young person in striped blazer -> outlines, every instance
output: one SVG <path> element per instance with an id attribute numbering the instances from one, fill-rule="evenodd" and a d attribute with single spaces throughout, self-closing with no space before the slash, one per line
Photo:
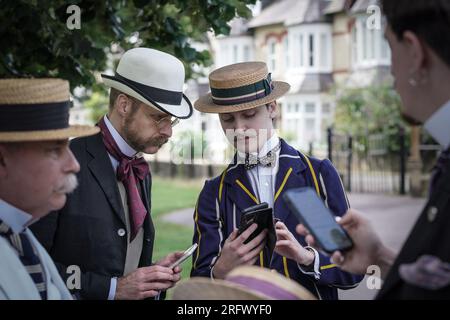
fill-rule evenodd
<path id="1" fill-rule="evenodd" d="M 212 72 L 209 77 L 211 92 L 196 101 L 195 107 L 198 111 L 219 114 L 221 125 L 229 140 L 237 151 L 233 160 L 221 175 L 206 182 L 199 196 L 194 215 L 195 225 L 193 241 L 199 245 L 194 255 L 191 276 L 200 276 L 223 279 L 227 273 L 237 266 L 254 264 L 275 270 L 289 278 L 293 279 L 322 299 L 338 299 L 337 288 L 347 289 L 355 287 L 362 278 L 340 270 L 326 256 L 307 245 L 303 237 L 295 233 L 295 228 L 298 222 L 295 216 L 290 213 L 282 196 L 287 189 L 311 186 L 336 216 L 341 216 L 348 210 L 349 204 L 338 173 L 329 160 L 321 160 L 309 157 L 294 148 L 276 134 L 273 123 L 279 109 L 276 99 L 285 94 L 290 88 L 289 84 L 278 81 L 272 81 L 265 62 L 246 62 L 223 67 Z M 254 224 L 239 236 L 237 231 L 242 211 L 250 206 L 266 201 L 273 210 L 274 218 L 278 220 L 275 226 L 277 242 L 273 255 L 266 247 L 266 231 L 261 232 L 258 236 L 246 244 L 243 243 L 256 228 Z"/>

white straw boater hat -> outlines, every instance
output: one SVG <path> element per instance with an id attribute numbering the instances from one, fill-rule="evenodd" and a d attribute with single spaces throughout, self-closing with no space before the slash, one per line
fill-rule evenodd
<path id="1" fill-rule="evenodd" d="M 108 86 L 133 97 L 146 104 L 168 114 L 181 119 L 189 118 L 192 114 L 193 110 L 190 101 L 183 93 L 183 88 L 185 77 L 185 72 L 183 63 L 178 59 L 171 55 L 157 50 L 146 48 L 135 48 L 126 51 L 120 60 L 114 76 L 102 74 L 103 82 Z"/>
<path id="2" fill-rule="evenodd" d="M 88 136 L 99 132 L 99 128 L 95 127 L 77 125 L 69 126 L 70 91 L 68 81 L 60 79 L 42 79 L 0 79 L 0 142 L 16 142 L 35 141 L 58 140 L 74 137 Z"/>
<path id="3" fill-rule="evenodd" d="M 182 281 L 174 288 L 173 297 L 174 300 L 316 300 L 315 296 L 296 282 L 283 276 L 276 271 L 254 266 L 242 266 L 236 268 L 229 273 L 224 280 L 196 277 Z"/>
<path id="4" fill-rule="evenodd" d="M 290 87 L 289 83 L 278 81 L 272 81 L 271 75 L 268 71 L 267 65 L 263 62 L 244 62 L 230 65 L 220 68 L 212 72 L 209 76 L 209 81 L 211 92 L 206 95 L 201 97 L 196 101 L 194 106 L 197 111 L 208 113 L 227 113 L 251 109 L 274 101 L 289 91 Z"/>

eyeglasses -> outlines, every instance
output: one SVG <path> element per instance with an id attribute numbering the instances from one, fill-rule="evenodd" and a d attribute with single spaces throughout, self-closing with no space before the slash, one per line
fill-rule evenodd
<path id="1" fill-rule="evenodd" d="M 177 125 L 180 121 L 180 119 L 175 117 L 169 116 L 162 118 L 160 120 L 156 120 L 152 118 L 154 117 L 150 117 L 152 121 L 156 124 L 157 128 L 160 130 L 164 127 L 168 125 L 170 125 L 172 128 Z"/>
<path id="2" fill-rule="evenodd" d="M 179 118 L 178 118 L 171 116 L 167 116 L 158 120 L 156 120 L 150 115 L 151 120 L 155 123 L 158 129 L 160 130 L 165 126 L 169 124 L 172 128 L 177 125 L 180 121 Z M 135 103 L 136 99 L 128 95 L 124 95 L 130 100 L 132 104 Z"/>

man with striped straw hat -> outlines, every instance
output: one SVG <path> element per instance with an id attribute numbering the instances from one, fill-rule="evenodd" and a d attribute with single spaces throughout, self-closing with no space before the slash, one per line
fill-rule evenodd
<path id="1" fill-rule="evenodd" d="M 343 215 L 349 207 L 345 192 L 337 172 L 329 160 L 320 160 L 306 156 L 291 146 L 276 134 L 273 122 L 279 110 L 276 100 L 289 91 L 289 84 L 279 81 L 272 81 L 265 62 L 246 62 L 226 66 L 216 70 L 209 75 L 210 93 L 199 98 L 194 106 L 198 111 L 219 114 L 220 121 L 227 138 L 237 151 L 232 162 L 221 175 L 205 183 L 198 200 L 194 216 L 195 220 L 194 242 L 198 243 L 198 248 L 194 255 L 191 276 L 202 276 L 223 279 L 229 271 L 238 266 L 255 264 L 276 270 L 287 277 L 294 279 L 319 298 L 328 299 L 337 299 L 337 288 L 349 289 L 356 286 L 362 278 L 342 271 L 330 262 L 329 258 L 307 245 L 303 238 L 295 233 L 295 228 L 298 223 L 294 215 L 290 215 L 282 196 L 287 189 L 310 186 L 314 189 L 337 217 Z M 238 236 L 237 229 L 242 210 L 265 201 L 273 210 L 274 218 L 279 220 L 275 225 L 276 239 L 275 252 L 271 251 L 266 244 L 267 231 L 263 231 L 247 244 L 246 240 L 258 227 L 254 224 Z"/>
<path id="2" fill-rule="evenodd" d="M 75 174 L 79 171 L 79 165 L 68 146 L 68 138 L 91 135 L 98 132 L 98 128 L 83 126 L 68 126 L 70 99 L 69 82 L 59 79 L 0 79 L 0 257 L 0 299 L 71 299 L 71 296 L 60 276 L 52 260 L 27 227 L 53 210 L 59 209 L 66 203 L 66 195 L 76 189 L 77 181 Z"/>

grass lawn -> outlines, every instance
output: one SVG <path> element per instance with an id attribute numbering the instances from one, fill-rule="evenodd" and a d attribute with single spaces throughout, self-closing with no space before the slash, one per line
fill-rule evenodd
<path id="1" fill-rule="evenodd" d="M 193 226 L 182 226 L 175 224 L 162 221 L 161 217 L 168 213 L 179 209 L 195 207 L 197 199 L 203 185 L 203 180 L 177 180 L 154 177 L 152 188 L 152 214 L 156 231 L 156 235 L 154 249 L 154 262 L 174 251 L 183 251 L 191 245 L 194 230 Z M 192 263 L 192 259 L 188 259 L 183 264 L 182 278 L 188 278 Z M 169 291 L 168 297 L 171 296 Z"/>
<path id="2" fill-rule="evenodd" d="M 156 177 L 154 177 L 152 181 L 152 214 L 153 218 L 160 216 L 178 209 L 181 209 L 190 207 L 194 207 L 198 196 L 205 181 L 199 179 L 193 180 L 184 180 Z"/>

